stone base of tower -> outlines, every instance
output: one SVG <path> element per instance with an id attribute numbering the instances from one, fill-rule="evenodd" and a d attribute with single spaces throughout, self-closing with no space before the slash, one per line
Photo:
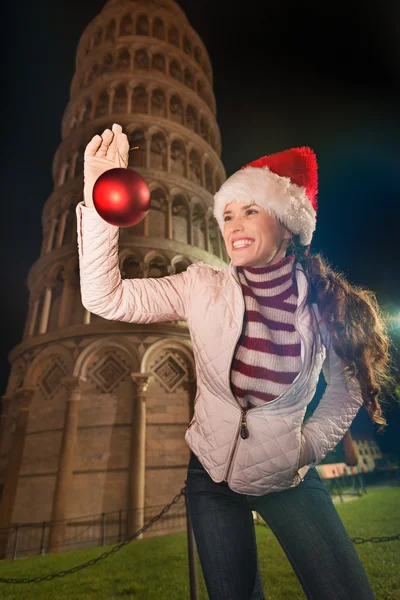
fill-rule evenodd
<path id="1" fill-rule="evenodd" d="M 106 322 L 90 326 L 93 335 L 78 336 L 76 327 L 64 332 L 64 337 L 53 343 L 45 336 L 19 346 L 16 362 L 25 362 L 23 386 L 32 390 L 29 412 L 23 436 L 14 426 L 21 421 L 21 412 L 17 404 L 18 390 L 9 390 L 10 401 L 7 424 L 0 448 L 1 483 L 6 491 L 14 481 L 14 495 L 4 527 L 26 524 L 19 531 L 17 556 L 35 553 L 30 550 L 34 545 L 38 549 L 45 538 L 45 551 L 60 551 L 124 539 L 161 511 L 184 486 L 190 452 L 184 439 L 185 432 L 192 415 L 195 392 L 194 367 L 187 328 L 182 323 L 142 327 L 117 323 Z M 143 538 L 185 530 L 185 507 L 183 497 L 181 503 L 144 533 Z M 3 555 L 12 555 L 15 545 L 15 531 L 11 530 L 8 538 L 3 536 Z M 6 467 L 13 455 L 20 458 L 12 474 Z M 0 511 L 11 502 L 3 492 L 0 502 Z"/>

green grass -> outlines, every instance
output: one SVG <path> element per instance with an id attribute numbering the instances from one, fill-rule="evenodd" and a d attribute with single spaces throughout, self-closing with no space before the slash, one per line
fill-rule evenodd
<path id="1" fill-rule="evenodd" d="M 189 589 L 186 533 L 162 537 L 133 542 L 103 561 L 78 573 L 49 582 L 23 585 L 0 584 L 0 599 L 8 600 L 189 600 Z M 337 509 L 351 537 L 365 537 L 392 535 L 400 532 L 400 488 L 388 488 L 374 490 L 354 501 L 338 505 Z M 265 592 L 267 600 L 305 599 L 304 594 L 283 552 L 269 529 L 257 526 L 257 539 Z M 367 543 L 355 546 L 365 567 L 378 600 L 400 600 L 400 541 L 380 543 Z M 53 555 L 0 562 L 0 577 L 34 577 L 67 569 L 102 554 L 109 547 L 69 552 Z M 208 600 L 198 562 L 199 600 Z"/>

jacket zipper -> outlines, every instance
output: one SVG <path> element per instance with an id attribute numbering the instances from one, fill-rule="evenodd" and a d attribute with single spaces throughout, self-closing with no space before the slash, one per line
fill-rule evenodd
<path id="1" fill-rule="evenodd" d="M 245 409 L 240 406 L 241 415 L 235 443 L 228 460 L 228 464 L 223 481 L 227 484 L 230 473 L 234 457 L 235 456 L 239 440 L 239 433 L 241 439 L 247 439 L 249 436 L 249 431 L 247 425 L 247 410 L 255 410 L 258 408 L 265 408 L 263 407 L 255 407 L 251 409 Z M 298 326 L 298 315 L 300 308 L 307 302 L 307 293 L 300 306 L 297 307 L 295 314 L 295 320 L 296 328 L 303 342 L 304 348 L 306 348 L 305 340 Z M 239 404 L 231 389 L 230 382 L 230 374 L 234 352 L 241 333 L 240 331 L 234 345 L 229 365 L 228 378 L 229 388 L 235 401 Z M 301 477 L 297 471 L 293 480 L 295 483 L 297 479 Z M 281 396 L 279 396 L 267 404 L 271 404 L 279 400 Z M 243 312 L 244 315 L 244 301 L 242 293 L 241 293 Z M 241 291 L 240 282 L 237 281 L 234 275 L 233 276 Z"/>
<path id="2" fill-rule="evenodd" d="M 241 413 L 239 425 L 236 435 L 236 440 L 228 461 L 228 464 L 223 481 L 228 484 L 228 479 L 230 472 L 231 467 L 236 450 L 240 439 L 247 439 L 249 436 L 249 432 L 247 426 L 247 409 L 242 408 Z"/>

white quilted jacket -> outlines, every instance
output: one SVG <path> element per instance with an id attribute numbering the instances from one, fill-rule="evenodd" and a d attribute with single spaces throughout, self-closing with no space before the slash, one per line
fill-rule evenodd
<path id="1" fill-rule="evenodd" d="M 188 426 L 185 437 L 187 443 L 215 482 L 226 481 L 233 491 L 257 496 L 295 486 L 299 483 L 310 465 L 315 465 L 339 442 L 355 417 L 362 403 L 358 383 L 348 380 L 340 360 L 331 346 L 330 336 L 322 324 L 318 323 L 318 310 L 306 303 L 307 281 L 299 264 L 296 271 L 299 295 L 295 318 L 301 341 L 302 370 L 293 383 L 281 396 L 263 406 L 250 409 L 244 414 L 230 387 L 230 369 L 236 345 L 242 330 L 245 305 L 235 266 L 220 269 L 203 263 L 194 263 L 182 274 L 160 278 L 121 280 L 118 262 L 118 244 L 119 228 L 106 223 L 91 209 L 80 203 L 77 208 L 78 238 L 82 301 L 87 310 L 108 319 L 134 323 L 187 321 L 191 336 L 196 366 L 197 386 L 194 417 Z M 325 394 L 311 417 L 303 424 L 306 409 L 314 395 L 322 367 L 327 384 Z M 246 440 L 241 438 L 240 430 L 245 421 L 249 434 Z"/>

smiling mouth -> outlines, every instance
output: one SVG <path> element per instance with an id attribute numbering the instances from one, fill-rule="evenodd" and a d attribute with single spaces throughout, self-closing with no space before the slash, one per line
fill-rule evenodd
<path id="1" fill-rule="evenodd" d="M 254 243 L 254 239 L 253 241 L 245 243 L 235 247 L 232 243 L 232 249 L 233 251 L 237 251 L 242 250 L 250 246 Z"/>

